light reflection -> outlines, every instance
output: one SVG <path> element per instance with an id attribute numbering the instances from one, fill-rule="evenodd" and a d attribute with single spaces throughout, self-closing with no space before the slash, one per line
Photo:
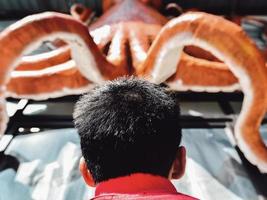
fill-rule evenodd
<path id="1" fill-rule="evenodd" d="M 189 110 L 188 113 L 189 115 L 198 117 L 203 116 L 203 114 L 197 111 L 193 110 Z"/>
<path id="2" fill-rule="evenodd" d="M 35 114 L 40 113 L 47 109 L 47 105 L 43 104 L 35 104 L 33 105 L 28 105 L 23 112 L 23 114 L 27 115 L 31 115 Z"/>
<path id="3" fill-rule="evenodd" d="M 30 130 L 30 132 L 35 133 L 40 132 L 40 128 L 36 127 L 32 127 Z"/>

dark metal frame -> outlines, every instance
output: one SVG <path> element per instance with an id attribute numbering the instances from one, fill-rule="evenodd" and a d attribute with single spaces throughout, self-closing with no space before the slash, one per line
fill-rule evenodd
<path id="1" fill-rule="evenodd" d="M 242 93 L 215 93 L 217 94 L 205 93 L 180 92 L 174 94 L 179 100 L 181 102 L 204 102 L 211 101 L 218 102 L 221 109 L 224 113 L 224 116 L 212 117 L 207 116 L 201 117 L 186 116 L 182 115 L 181 120 L 181 126 L 184 128 L 225 128 L 226 124 L 233 123 L 235 119 L 235 115 L 234 110 L 229 102 L 230 101 L 234 101 L 241 102 L 243 98 Z M 34 127 L 38 127 L 42 129 L 47 129 L 68 128 L 73 127 L 72 116 L 67 116 L 43 115 L 23 115 L 24 109 L 30 104 L 40 103 L 57 102 L 63 103 L 76 102 L 79 96 L 67 96 L 60 98 L 55 99 L 51 99 L 44 101 L 37 101 L 29 100 L 24 104 L 23 108 L 18 109 L 14 115 L 10 118 L 7 129 L 5 135 L 11 135 L 9 143 L 17 135 L 22 134 L 18 132 L 19 127 L 29 128 Z M 259 194 L 267 198 L 267 175 L 262 173 L 245 158 L 243 154 L 237 146 L 233 148 L 235 148 L 254 186 Z M 19 103 L 19 100 L 13 99 L 7 99 L 10 101 Z M 263 124 L 267 122 L 267 119 L 263 119 Z M 8 146 L 8 142 L 4 148 L 4 149 Z M 3 154 L 4 150 L 1 154 Z"/>

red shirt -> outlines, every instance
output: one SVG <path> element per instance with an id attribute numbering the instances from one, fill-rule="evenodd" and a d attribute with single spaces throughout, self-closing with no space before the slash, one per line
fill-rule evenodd
<path id="1" fill-rule="evenodd" d="M 138 174 L 133 174 L 129 176 L 122 177 L 111 179 L 107 181 L 99 183 L 96 188 L 95 197 L 91 199 L 100 200 L 146 200 L 144 199 L 155 200 L 198 200 L 194 198 L 177 192 L 175 188 L 169 180 L 165 178 L 158 176 L 151 175 L 147 174 L 137 173 Z"/>

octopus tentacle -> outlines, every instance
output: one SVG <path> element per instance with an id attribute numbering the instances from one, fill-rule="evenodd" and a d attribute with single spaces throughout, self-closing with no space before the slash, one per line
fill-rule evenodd
<path id="1" fill-rule="evenodd" d="M 52 66 L 62 63 L 63 63 L 71 59 L 71 53 L 69 47 L 65 46 L 51 51 L 35 55 L 27 56 L 22 57 L 20 62 L 19 64 L 16 68 L 16 70 L 20 71 L 29 70 L 38 70 L 46 68 Z"/>
<path id="2" fill-rule="evenodd" d="M 12 25 L 2 32 L 2 41 L 3 46 L 11 46 L 11 48 L 3 48 L 1 53 L 5 53 L 5 55 L 9 55 L 9 59 L 1 60 L 6 63 L 15 67 L 18 62 L 18 59 L 22 53 L 31 50 L 45 40 L 52 38 L 60 38 L 68 42 L 73 50 L 71 51 L 72 57 L 78 65 L 82 74 L 89 79 L 98 82 L 108 75 L 115 68 L 107 62 L 105 58 L 100 52 L 90 36 L 86 27 L 82 25 L 71 17 L 67 15 L 55 13 L 45 13 L 37 15 L 33 15 L 22 20 Z M 85 54 L 85 53 L 89 56 L 80 56 L 80 53 Z M 10 39 L 15 43 L 10 43 Z M 106 67 L 105 65 L 109 66 L 111 67 Z"/>
<path id="3" fill-rule="evenodd" d="M 227 64 L 239 82 L 244 95 L 243 105 L 239 116 L 235 125 L 235 137 L 238 145 L 250 162 L 257 166 L 262 172 L 267 173 L 267 149 L 259 133 L 259 127 L 266 111 L 267 99 L 267 74 L 265 66 L 265 62 L 261 54 L 255 45 L 243 31 L 240 27 L 220 17 L 199 12 L 194 13 L 189 13 L 170 21 L 162 30 L 159 37 L 155 40 L 148 54 L 148 58 L 143 66 L 143 75 L 147 75 L 152 82 L 159 83 L 165 81 L 176 72 L 176 64 L 180 58 L 182 49 L 186 45 L 195 45 L 214 53 L 214 55 Z"/>
<path id="4" fill-rule="evenodd" d="M 0 59 L 0 112 L 1 116 L 0 127 L 0 133 L 2 134 L 6 127 L 7 117 L 5 109 L 5 99 L 6 85 L 9 81 L 12 70 L 14 70 L 23 54 L 32 50 L 43 41 L 49 38 L 59 38 L 69 43 L 72 51 L 72 56 L 76 63 L 82 75 L 88 79 L 99 83 L 103 80 L 109 78 L 113 78 L 119 75 L 120 72 L 114 68 L 111 64 L 107 62 L 105 58 L 97 48 L 89 34 L 87 27 L 67 15 L 55 13 L 44 13 L 27 17 L 10 26 L 0 33 L 0 46 L 5 47 L 6 48 L 0 48 L 1 61 Z M 88 56 L 80 56 L 80 54 L 85 54 Z"/>
<path id="5" fill-rule="evenodd" d="M 100 50 L 104 50 L 103 49 L 112 39 L 114 35 L 115 30 L 111 26 L 107 25 L 100 28 L 95 29 L 90 31 L 90 35 L 92 36 L 94 41 Z"/>
<path id="6" fill-rule="evenodd" d="M 70 12 L 72 16 L 76 19 L 80 21 L 86 25 L 90 24 L 90 22 L 91 22 L 94 15 L 92 10 L 88 8 L 81 4 L 75 4 L 71 6 Z"/>
<path id="7" fill-rule="evenodd" d="M 149 28 L 144 28 L 144 30 L 143 30 L 146 35 L 148 35 L 150 40 L 151 40 L 151 44 L 158 35 L 158 34 L 162 28 L 162 25 L 156 24 L 152 24 L 154 25 L 150 25 Z"/>
<path id="8" fill-rule="evenodd" d="M 63 95 L 74 94 L 79 94 L 87 91 L 95 85 L 88 80 L 79 72 L 78 68 L 73 60 L 71 60 L 64 63 L 47 68 L 41 70 L 29 71 L 16 71 L 12 72 L 12 78 L 7 86 L 7 96 L 18 98 L 24 98 L 37 100 L 41 100 L 49 98 L 54 98 L 59 97 Z M 48 83 L 54 83 L 52 84 L 46 84 Z M 65 83 L 63 84 L 57 84 L 59 83 Z"/>
<path id="9" fill-rule="evenodd" d="M 150 46 L 149 41 L 149 36 L 144 34 L 140 31 L 130 31 L 128 32 L 129 36 L 129 44 L 132 58 L 133 62 L 133 68 L 134 66 L 135 70 L 138 70 L 141 65 L 145 60 L 147 56 L 147 52 Z M 141 26 L 142 29 L 147 28 L 149 27 Z M 131 24 L 134 26 L 135 24 L 136 23 Z"/>
<path id="10" fill-rule="evenodd" d="M 187 46 L 184 48 L 184 52 L 187 53 L 187 54 L 197 58 L 201 58 L 201 59 L 210 61 L 221 62 L 220 60 L 211 54 L 211 53 L 204 50 L 195 46 Z"/>
<path id="11" fill-rule="evenodd" d="M 217 62 L 211 62 L 203 59 L 199 59 L 188 55 L 183 52 L 175 73 L 175 74 L 166 80 L 166 82 L 172 90 L 188 91 L 189 90 L 199 92 L 205 91 L 208 92 L 218 92 L 222 91 L 227 92 L 232 92 L 236 90 L 240 90 L 240 86 L 237 79 L 229 69 L 225 63 Z"/>
<path id="12" fill-rule="evenodd" d="M 118 24 L 118 26 L 117 30 L 114 35 L 108 51 L 107 60 L 111 63 L 119 68 L 121 68 L 125 70 L 123 71 L 127 71 L 125 74 L 126 76 L 128 73 L 128 69 L 127 64 L 126 45 L 127 41 L 126 37 L 126 33 L 123 26 L 120 25 L 122 24 Z"/>

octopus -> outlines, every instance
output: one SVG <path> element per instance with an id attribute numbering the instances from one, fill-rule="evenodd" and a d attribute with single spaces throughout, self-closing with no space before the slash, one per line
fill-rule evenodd
<path id="1" fill-rule="evenodd" d="M 213 92 L 243 90 L 244 98 L 242 108 L 234 128 L 234 136 L 237 144 L 249 161 L 258 167 L 263 173 L 267 173 L 267 149 L 260 135 L 259 128 L 264 115 L 267 102 L 267 73 L 264 59 L 257 47 L 239 26 L 221 17 L 201 12 L 188 12 L 170 21 L 153 8 L 138 0 L 123 0 L 111 7 L 95 22 L 88 27 L 81 22 L 78 14 L 75 18 L 68 15 L 50 12 L 29 16 L 15 23 L 0 33 L 0 67 L 0 133 L 4 132 L 8 118 L 5 109 L 5 97 L 10 96 L 20 98 L 43 99 L 52 98 L 72 94 L 79 94 L 87 91 L 96 84 L 101 84 L 107 80 L 112 80 L 120 76 L 131 75 L 143 78 L 157 84 L 164 83 L 168 85 L 170 90 L 185 90 Z M 28 56 L 22 56 L 34 49 L 44 41 L 56 39 L 64 41 L 56 50 L 38 55 Z"/>

